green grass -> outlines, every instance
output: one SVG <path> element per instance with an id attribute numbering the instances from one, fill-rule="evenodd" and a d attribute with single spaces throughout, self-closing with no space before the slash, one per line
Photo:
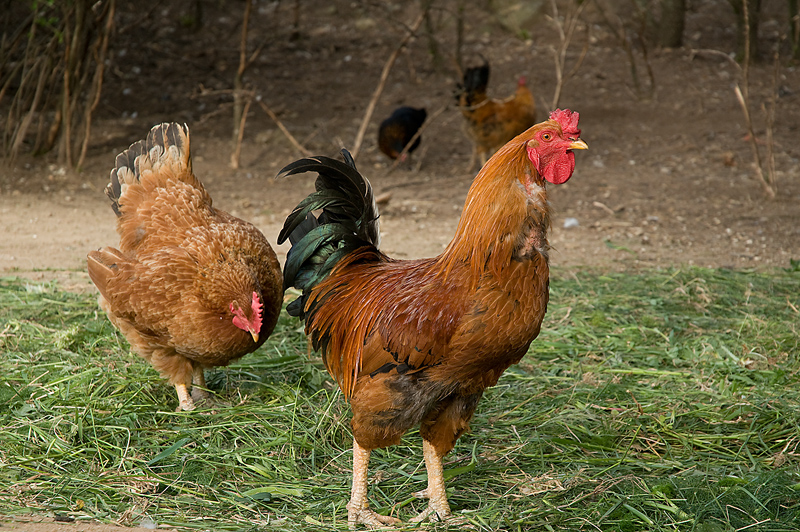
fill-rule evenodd
<path id="1" fill-rule="evenodd" d="M 800 273 L 687 269 L 606 275 L 584 272 L 554 275 L 549 311 L 541 334 L 522 363 L 510 369 L 481 401 L 470 432 L 463 436 L 445 463 L 451 506 L 477 530 L 730 531 L 788 531 L 800 528 Z M 133 354 L 99 310 L 94 297 L 60 291 L 57 286 L 3 278 L 0 289 L 0 515 L 36 514 L 134 525 L 146 520 L 185 530 L 345 530 L 350 479 L 349 412 L 316 355 L 309 357 L 299 322 L 284 316 L 268 344 L 229 368 L 208 372 L 209 385 L 231 405 L 212 412 L 175 413 L 176 393 L 150 366 Z M 407 519 L 424 507 L 411 494 L 426 486 L 420 441 L 417 432 L 407 435 L 400 446 L 373 453 L 370 497 L 374 508 Z"/>

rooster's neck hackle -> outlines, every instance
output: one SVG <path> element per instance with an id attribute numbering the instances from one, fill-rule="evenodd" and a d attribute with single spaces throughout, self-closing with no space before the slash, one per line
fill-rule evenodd
<path id="1" fill-rule="evenodd" d="M 463 212 L 453 239 L 438 260 L 444 274 L 460 265 L 470 265 L 474 284 L 486 270 L 497 274 L 514 259 L 523 259 L 532 252 L 539 252 L 546 257 L 548 248 L 546 233 L 550 223 L 550 216 L 546 190 L 543 180 L 532 166 L 526 152 L 526 144 L 531 135 L 519 136 L 499 150 L 484 166 L 475 179 L 468 193 Z"/>

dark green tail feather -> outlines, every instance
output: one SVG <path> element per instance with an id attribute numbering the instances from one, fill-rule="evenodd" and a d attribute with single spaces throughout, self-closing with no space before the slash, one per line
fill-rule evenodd
<path id="1" fill-rule="evenodd" d="M 278 238 L 279 245 L 289 239 L 292 245 L 287 255 L 284 271 L 284 288 L 295 287 L 303 291 L 303 295 L 287 306 L 287 311 L 290 315 L 304 318 L 305 301 L 312 288 L 326 277 L 337 263 L 351 252 L 365 246 L 377 247 L 379 243 L 379 215 L 370 183 L 357 170 L 349 151 L 342 149 L 342 155 L 345 162 L 323 156 L 301 159 L 284 167 L 279 173 L 279 177 L 317 171 L 316 191 L 300 202 L 287 218 Z M 319 216 L 314 216 L 313 211 L 323 210 Z"/>

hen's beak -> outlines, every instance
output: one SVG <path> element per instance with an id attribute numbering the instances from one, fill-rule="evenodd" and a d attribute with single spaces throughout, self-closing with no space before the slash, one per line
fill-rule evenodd
<path id="1" fill-rule="evenodd" d="M 588 145 L 581 139 L 577 139 L 570 144 L 568 148 L 569 149 L 571 150 L 588 149 Z"/>
<path id="2" fill-rule="evenodd" d="M 259 335 L 257 331 L 249 330 L 254 342 L 257 343 L 258 343 Z"/>

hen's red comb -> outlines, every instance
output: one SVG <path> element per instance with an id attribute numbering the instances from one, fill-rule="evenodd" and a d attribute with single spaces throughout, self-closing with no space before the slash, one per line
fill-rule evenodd
<path id="1" fill-rule="evenodd" d="M 566 109 L 557 109 L 551 113 L 549 118 L 558 122 L 564 134 L 573 135 L 580 135 L 580 129 L 578 129 L 579 113 Z"/>

